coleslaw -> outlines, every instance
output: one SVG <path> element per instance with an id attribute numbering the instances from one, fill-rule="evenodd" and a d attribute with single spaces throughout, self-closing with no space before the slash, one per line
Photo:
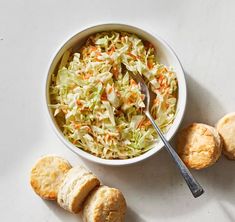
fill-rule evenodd
<path id="1" fill-rule="evenodd" d="M 156 57 L 156 51 L 150 43 L 141 39 L 137 36 L 133 34 L 124 32 L 111 31 L 105 32 L 97 33 L 89 37 L 83 47 L 75 53 L 70 50 L 66 51 L 63 56 L 59 65 L 58 72 L 52 75 L 50 89 L 51 107 L 58 124 L 66 138 L 76 146 L 96 156 L 107 159 L 123 159 L 132 158 L 140 155 L 150 149 L 158 138 L 158 136 L 150 122 L 145 116 L 143 112 L 144 105 L 143 101 L 144 97 L 140 90 L 140 86 L 132 79 L 130 73 L 134 74 L 138 72 L 145 77 L 154 96 L 151 113 L 156 122 L 163 132 L 167 132 L 174 120 L 176 111 L 178 86 L 175 71 L 171 68 L 159 63 Z"/>

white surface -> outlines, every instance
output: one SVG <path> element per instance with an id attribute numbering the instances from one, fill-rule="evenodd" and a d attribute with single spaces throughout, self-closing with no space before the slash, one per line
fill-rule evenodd
<path id="1" fill-rule="evenodd" d="M 51 80 L 51 75 L 57 71 L 58 64 L 61 60 L 65 51 L 72 49 L 77 48 L 79 43 L 85 38 L 87 38 L 95 33 L 104 31 L 115 30 L 125 31 L 137 34 L 140 37 L 150 42 L 158 51 L 158 57 L 161 59 L 160 62 L 168 66 L 173 66 L 177 76 L 178 84 L 178 99 L 175 119 L 172 125 L 168 131 L 165 135 L 169 141 L 175 134 L 181 123 L 183 119 L 186 107 L 187 95 L 186 82 L 184 73 L 183 68 L 179 60 L 175 54 L 169 46 L 154 33 L 148 32 L 145 29 L 144 31 L 139 27 L 137 28 L 129 25 L 117 24 L 113 24 L 109 23 L 90 27 L 78 32 L 75 36 L 71 37 L 56 54 L 49 68 L 46 86 L 46 103 L 50 105 L 50 97 L 49 88 Z M 84 158 L 93 162 L 113 166 L 122 166 L 131 164 L 139 162 L 157 153 L 163 146 L 163 142 L 158 141 L 154 144 L 152 149 L 145 153 L 137 157 L 129 159 L 121 160 L 112 160 L 102 159 L 91 154 L 83 151 L 82 149 L 77 149 L 77 147 L 66 139 L 60 129 L 54 117 L 54 111 L 48 110 L 49 117 L 51 121 L 52 126 L 60 140 L 75 153 Z"/>
<path id="2" fill-rule="evenodd" d="M 49 125 L 43 106 L 43 83 L 51 58 L 60 45 L 69 37 L 85 26 L 91 25 L 97 22 L 126 22 L 136 25 L 140 24 L 155 31 L 172 45 L 180 57 L 187 75 L 189 94 L 189 101 L 185 118 L 184 124 L 194 121 L 198 121 L 214 124 L 218 118 L 227 112 L 235 111 L 235 95 L 234 91 L 235 71 L 234 61 L 235 43 L 235 24 L 234 1 L 205 0 L 195 1 L 191 0 L 177 1 L 164 0 L 160 1 L 144 1 L 140 4 L 135 1 L 112 1 L 108 0 L 102 1 L 49 1 L 2 0 L 0 10 L 0 99 L 1 109 L 0 114 L 1 129 L 0 152 L 0 188 L 1 192 L 0 211 L 1 221 L 35 222 L 50 221 L 64 221 L 71 222 L 79 221 L 79 216 L 69 214 L 52 203 L 43 201 L 34 194 L 29 186 L 28 179 L 30 167 L 41 154 L 54 153 L 65 156 L 74 164 L 82 162 L 99 176 L 105 184 L 120 188 L 125 195 L 129 206 L 126 222 L 162 222 L 235 221 L 235 212 L 234 208 L 235 200 L 235 162 L 229 161 L 223 158 L 214 166 L 205 170 L 193 173 L 206 190 L 206 194 L 198 199 L 193 199 L 177 170 L 167 154 L 163 151 L 146 161 L 138 165 L 120 168 L 100 166 L 83 161 L 72 153 L 59 141 Z"/>

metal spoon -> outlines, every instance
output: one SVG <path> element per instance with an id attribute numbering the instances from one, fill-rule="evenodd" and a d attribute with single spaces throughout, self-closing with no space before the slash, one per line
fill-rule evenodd
<path id="1" fill-rule="evenodd" d="M 151 115 L 149 111 L 150 101 L 150 93 L 148 88 L 145 82 L 141 76 L 140 74 L 136 73 L 137 74 L 132 74 L 131 76 L 134 80 L 140 84 L 142 94 L 146 95 L 145 96 L 144 100 L 145 108 L 144 112 L 147 117 L 151 122 L 165 146 L 164 146 L 175 162 L 181 173 L 181 174 L 186 182 L 194 197 L 196 198 L 203 194 L 204 192 L 203 188 L 201 186 L 192 175 L 189 170 L 183 162 L 175 151 L 174 149 L 166 139 L 162 132 Z"/>

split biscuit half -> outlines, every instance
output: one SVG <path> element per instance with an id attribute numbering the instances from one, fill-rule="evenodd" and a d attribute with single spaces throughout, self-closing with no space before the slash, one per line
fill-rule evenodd
<path id="1" fill-rule="evenodd" d="M 77 166 L 69 170 L 66 176 L 59 189 L 57 201 L 60 206 L 65 209 L 73 213 L 77 213 L 82 209 L 82 205 L 84 201 L 88 195 L 95 187 L 100 185 L 100 182 L 98 178 L 92 173 L 85 168 L 81 166 Z"/>

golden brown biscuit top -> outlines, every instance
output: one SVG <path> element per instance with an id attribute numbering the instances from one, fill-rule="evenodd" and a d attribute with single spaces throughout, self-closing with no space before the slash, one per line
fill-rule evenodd
<path id="1" fill-rule="evenodd" d="M 60 206 L 67 210 L 71 212 L 76 213 L 80 211 L 82 207 L 82 204 L 87 196 L 89 195 L 90 191 L 100 184 L 100 182 L 96 176 L 88 170 L 82 166 L 76 166 L 69 170 L 64 180 L 59 188 L 57 201 Z"/>
<path id="2" fill-rule="evenodd" d="M 86 202 L 85 205 L 85 213 L 83 210 L 83 216 L 85 219 L 85 221 L 91 222 L 111 222 L 116 221 L 123 222 L 124 220 L 126 209 L 126 203 L 125 199 L 123 195 L 118 189 L 112 188 L 106 186 L 102 186 L 93 191 L 93 192 Z"/>
<path id="3" fill-rule="evenodd" d="M 71 166 L 68 161 L 60 157 L 54 156 L 45 156 L 41 158 L 40 158 L 32 169 L 31 171 L 30 180 L 31 185 L 35 192 L 40 196 L 45 199 L 54 200 L 57 198 L 58 189 L 60 185 L 63 180 L 66 173 L 71 167 Z"/>
<path id="4" fill-rule="evenodd" d="M 218 153 L 221 148 L 219 146 L 213 131 L 211 129 L 210 131 L 210 126 L 207 127 L 207 125 L 198 123 L 194 123 L 184 129 L 179 133 L 177 146 L 178 152 L 180 156 L 187 166 L 196 169 L 201 169 L 209 166 L 215 162 L 218 158 Z"/>

